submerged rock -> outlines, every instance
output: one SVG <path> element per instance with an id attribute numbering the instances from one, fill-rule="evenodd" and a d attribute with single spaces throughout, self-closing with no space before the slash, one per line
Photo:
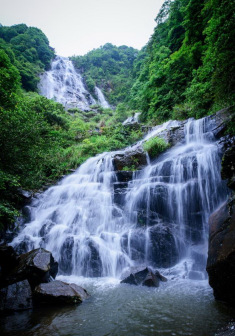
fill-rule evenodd
<path id="1" fill-rule="evenodd" d="M 23 280 L 23 281 L 15 283 L 6 287 L 1 289 L 0 292 L 0 311 L 4 311 L 5 312 L 22 310 L 31 309 L 32 307 L 32 295 L 31 288 L 28 281 L 27 280 Z"/>
<path id="2" fill-rule="evenodd" d="M 159 287 L 160 281 L 166 282 L 168 280 L 163 276 L 161 275 L 159 271 L 152 271 L 152 269 L 148 267 L 145 268 L 140 270 L 139 270 L 136 272 L 131 274 L 123 279 L 120 283 L 124 283 L 134 285 L 141 285 L 151 287 Z"/>
<path id="3" fill-rule="evenodd" d="M 89 296 L 86 290 L 81 287 L 74 284 L 70 284 L 57 280 L 47 283 L 43 283 L 37 286 L 34 291 L 34 296 L 37 303 L 42 304 L 78 304 L 80 303 Z"/>

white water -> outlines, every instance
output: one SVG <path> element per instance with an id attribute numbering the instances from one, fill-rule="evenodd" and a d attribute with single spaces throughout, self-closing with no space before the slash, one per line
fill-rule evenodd
<path id="1" fill-rule="evenodd" d="M 110 108 L 110 106 L 106 99 L 105 98 L 101 90 L 96 85 L 95 90 L 96 94 L 98 98 L 98 102 L 100 106 L 101 105 L 104 108 Z"/>
<path id="2" fill-rule="evenodd" d="M 50 99 L 53 99 L 58 102 L 64 105 L 65 109 L 74 108 L 78 108 L 85 111 L 90 110 L 90 106 L 96 104 L 96 101 L 93 97 L 87 90 L 84 85 L 82 76 L 76 71 L 72 63 L 69 59 L 64 57 L 56 56 L 51 66 L 51 70 L 47 71 L 41 76 L 41 80 L 39 84 L 39 92 L 44 96 Z M 110 106 L 105 99 L 100 89 L 96 87 L 96 91 L 98 96 L 98 102 L 101 106 L 106 108 Z"/>
<path id="3" fill-rule="evenodd" d="M 119 277 L 126 268 L 145 264 L 153 267 L 168 268 L 175 267 L 175 274 L 194 279 L 204 279 L 207 243 L 207 225 L 208 215 L 226 198 L 226 191 L 220 177 L 220 160 L 218 147 L 211 130 L 214 126 L 210 117 L 196 121 L 190 119 L 184 126 L 185 142 L 169 150 L 141 171 L 137 171 L 129 183 L 119 181 L 113 166 L 113 158 L 116 152 L 102 154 L 89 159 L 73 174 L 63 179 L 59 184 L 52 187 L 35 199 L 29 208 L 31 215 L 30 220 L 11 244 L 21 251 L 39 247 L 43 247 L 51 251 L 59 264 L 61 274 L 70 274 L 87 277 L 102 276 Z M 143 141 L 159 134 L 166 128 L 175 127 L 179 122 L 168 122 L 153 130 Z M 128 148 L 128 151 L 136 149 L 138 145 Z M 117 152 L 122 155 L 126 150 Z"/>
<path id="4" fill-rule="evenodd" d="M 133 116 L 127 118 L 123 123 L 123 125 L 135 123 L 138 123 L 139 119 L 139 117 L 140 113 L 139 112 L 135 113 Z"/>

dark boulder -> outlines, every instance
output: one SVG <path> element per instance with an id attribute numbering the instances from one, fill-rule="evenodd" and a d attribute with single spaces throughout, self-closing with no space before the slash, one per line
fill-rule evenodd
<path id="1" fill-rule="evenodd" d="M 1 268 L 0 276 L 2 277 L 7 275 L 11 270 L 12 268 L 16 266 L 18 262 L 17 257 L 18 259 L 18 256 L 14 250 L 12 246 L 5 245 L 1 245 L 0 248 L 0 270 Z M 1 277 L 0 279 L 1 282 Z M 1 288 L 1 284 L 0 286 Z"/>
<path id="2" fill-rule="evenodd" d="M 22 310 L 31 309 L 32 307 L 32 295 L 31 288 L 28 281 L 27 280 L 23 280 L 23 281 L 15 283 L 6 287 L 1 289 L 0 292 L 0 312 L 5 312 Z"/>
<path id="3" fill-rule="evenodd" d="M 227 302 L 235 306 L 235 285 L 234 287 L 235 279 L 235 198 L 233 197 L 228 201 L 227 201 L 210 216 L 209 223 L 210 230 L 209 235 L 209 247 L 207 265 L 207 270 L 209 278 L 209 284 L 213 289 L 215 298 L 219 300 Z"/>
<path id="4" fill-rule="evenodd" d="M 49 304 L 53 305 L 58 304 L 64 305 L 65 304 L 78 304 L 80 303 L 89 296 L 85 289 L 74 284 L 70 284 L 60 281 L 56 280 L 48 283 L 43 283 L 37 286 L 34 291 L 34 295 L 35 301 L 39 304 Z"/>
<path id="5" fill-rule="evenodd" d="M 8 284 L 10 284 L 26 279 L 28 280 L 32 288 L 41 283 L 48 282 L 55 277 L 58 271 L 58 263 L 54 259 L 51 253 L 44 249 L 40 248 L 31 251 L 27 253 L 20 255 L 18 259 L 18 265 L 11 271 L 6 280 Z"/>
<path id="6" fill-rule="evenodd" d="M 209 217 L 209 245 L 207 265 L 207 270 L 209 278 L 209 283 L 213 289 L 215 298 L 235 306 L 235 289 L 234 285 L 235 281 L 235 193 L 233 192 L 229 199 Z M 222 170 L 221 174 L 223 179 L 228 179 L 228 186 L 234 190 L 235 166 L 234 160 L 235 156 L 235 146 L 231 146 L 225 153 L 222 163 Z"/>
<path id="7" fill-rule="evenodd" d="M 151 268 L 147 267 L 146 268 L 138 269 L 137 267 L 137 272 L 133 271 L 132 272 L 129 276 L 125 277 L 120 283 L 124 283 L 134 285 L 141 285 L 151 287 L 159 287 L 160 280 L 161 281 L 165 282 L 168 280 L 163 276 L 161 275 L 159 271 L 153 271 Z"/>
<path id="8" fill-rule="evenodd" d="M 126 171 L 133 170 L 142 169 L 143 167 L 147 165 L 147 159 L 146 154 L 143 150 L 141 146 L 132 150 L 130 149 L 124 152 L 120 153 L 114 155 L 113 160 L 114 167 L 116 171 L 128 170 Z"/>
<path id="9" fill-rule="evenodd" d="M 134 275 L 132 274 L 130 274 L 130 275 L 121 281 L 120 283 L 122 283 L 134 285 L 138 285 L 137 281 L 136 280 Z"/>
<path id="10" fill-rule="evenodd" d="M 142 283 L 143 286 L 152 287 L 159 287 L 159 279 L 156 277 L 154 273 L 150 272 L 149 272 L 146 277 Z"/>
<path id="11" fill-rule="evenodd" d="M 228 179 L 228 187 L 234 190 L 235 190 L 235 143 L 234 145 L 227 149 L 224 154 L 223 158 L 222 165 L 221 175 L 223 179 Z"/>

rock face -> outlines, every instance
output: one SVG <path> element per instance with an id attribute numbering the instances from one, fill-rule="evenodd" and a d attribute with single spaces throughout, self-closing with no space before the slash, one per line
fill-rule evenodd
<path id="1" fill-rule="evenodd" d="M 143 269 L 138 271 L 139 272 L 132 273 L 121 281 L 120 283 L 124 283 L 134 285 L 141 285 L 149 287 L 159 287 L 160 281 L 166 282 L 167 280 L 166 278 L 159 273 L 159 271 L 157 271 L 153 272 L 150 268 L 147 267 Z"/>
<path id="2" fill-rule="evenodd" d="M 146 154 L 143 150 L 142 147 L 138 147 L 133 150 L 129 150 L 124 153 L 121 153 L 114 155 L 113 160 L 114 166 L 116 171 L 129 170 L 134 170 L 141 169 L 145 166 L 147 165 L 147 161 Z M 130 169 L 125 169 L 125 167 L 127 167 Z"/>
<path id="3" fill-rule="evenodd" d="M 229 303 L 235 305 L 235 285 L 234 287 L 235 279 L 235 200 L 233 196 L 230 202 L 226 202 L 216 211 L 210 216 L 209 223 L 210 228 L 209 239 L 209 248 L 207 264 L 207 270 L 209 277 L 209 282 L 214 291 L 215 298 Z"/>
<path id="4" fill-rule="evenodd" d="M 87 291 L 80 287 L 75 284 L 70 284 L 60 281 L 56 280 L 49 283 L 43 283 L 37 286 L 34 291 L 35 300 L 41 304 L 76 304 L 80 303 L 88 297 Z"/>
<path id="5" fill-rule="evenodd" d="M 20 255 L 18 259 L 18 265 L 11 271 L 7 277 L 6 281 L 10 284 L 22 280 L 27 279 L 29 282 L 32 288 L 41 283 L 48 282 L 50 281 L 50 277 L 55 278 L 58 271 L 58 263 L 54 259 L 51 252 L 38 248 L 40 249 L 33 250 L 27 253 Z"/>
<path id="6" fill-rule="evenodd" d="M 23 281 L 15 283 L 6 287 L 1 289 L 0 292 L 0 311 L 15 311 L 28 309 L 32 308 L 32 295 L 31 288 L 28 281 L 27 280 L 23 280 Z"/>
<path id="7" fill-rule="evenodd" d="M 13 268 L 17 265 L 17 255 L 13 248 L 10 246 L 5 245 L 1 245 L 0 248 L 0 288 L 4 286 L 4 279 L 11 270 Z"/>
<path id="8" fill-rule="evenodd" d="M 233 190 L 231 197 L 218 209 L 210 216 L 209 223 L 210 230 L 209 233 L 209 247 L 207 265 L 207 270 L 209 277 L 209 282 L 214 291 L 214 295 L 216 299 L 226 302 L 232 305 L 235 305 L 235 285 L 234 287 L 235 279 L 235 194 Z M 234 180 L 235 172 L 234 168 L 235 146 L 233 146 L 226 151 L 222 164 L 222 178 L 228 178 L 228 186 L 234 189 Z"/>

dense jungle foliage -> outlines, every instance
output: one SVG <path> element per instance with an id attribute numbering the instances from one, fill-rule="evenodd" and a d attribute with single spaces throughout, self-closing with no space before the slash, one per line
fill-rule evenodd
<path id="1" fill-rule="evenodd" d="M 115 105 L 122 103 L 127 100 L 127 94 L 130 90 L 133 83 L 132 75 L 133 63 L 139 51 L 131 47 L 123 46 L 117 47 L 108 42 L 107 44 L 97 49 L 92 50 L 83 56 L 73 56 L 71 58 L 75 66 L 84 77 L 87 85 L 90 92 L 95 95 L 95 91 L 94 90 L 95 86 L 101 87 L 110 104 Z"/>
<path id="2" fill-rule="evenodd" d="M 22 86 L 26 91 L 36 91 L 39 80 L 39 74 L 49 69 L 51 60 L 54 56 L 54 50 L 50 46 L 47 38 L 40 29 L 33 27 L 28 27 L 24 24 L 20 24 L 9 27 L 0 26 L 0 49 L 4 50 L 10 59 L 11 63 L 19 70 Z"/>
<path id="3" fill-rule="evenodd" d="M 148 43 L 139 54 L 134 63 L 133 71 L 135 82 L 131 90 L 130 99 L 130 107 L 134 109 L 140 109 L 142 112 L 141 116 L 143 121 L 150 121 L 161 122 L 170 118 L 177 119 L 185 119 L 189 117 L 194 117 L 198 118 L 212 113 L 221 108 L 233 105 L 235 96 L 235 43 L 235 0 L 166 0 L 156 18 L 157 25 Z"/>

